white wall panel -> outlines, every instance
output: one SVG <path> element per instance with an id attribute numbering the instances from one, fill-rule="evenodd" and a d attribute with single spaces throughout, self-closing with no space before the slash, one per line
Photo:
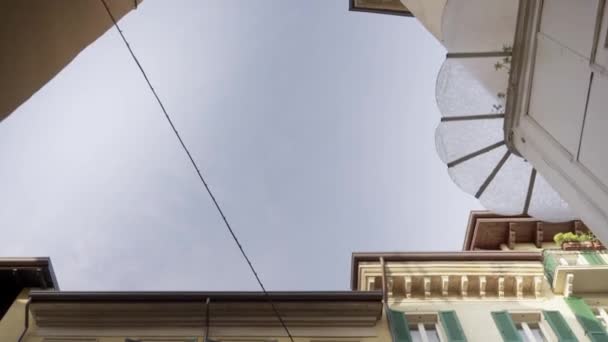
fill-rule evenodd
<path id="1" fill-rule="evenodd" d="M 595 21 L 598 5 L 598 0 L 545 0 L 543 3 L 540 31 L 563 46 L 568 48 L 589 59 L 593 43 L 593 37 L 595 29 Z"/>
<path id="2" fill-rule="evenodd" d="M 562 47 L 554 41 L 539 33 L 537 51 L 529 110 L 529 115 L 573 156 L 577 154 L 579 140 L 589 84 L 590 72 L 587 60 L 567 49 Z"/>
<path id="3" fill-rule="evenodd" d="M 587 169 L 605 185 L 608 185 L 608 78 L 597 75 L 594 78 L 590 94 L 588 108 L 583 135 L 579 160 Z"/>
<path id="4" fill-rule="evenodd" d="M 595 62 L 600 65 L 607 69 L 608 69 L 608 47 L 606 46 L 607 42 L 608 28 L 608 5 L 606 5 L 604 9 L 603 16 L 602 24 L 599 37 L 597 50 L 596 54 L 596 58 Z"/>

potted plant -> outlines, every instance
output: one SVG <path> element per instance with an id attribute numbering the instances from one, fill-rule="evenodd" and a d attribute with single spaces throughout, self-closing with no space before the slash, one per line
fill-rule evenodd
<path id="1" fill-rule="evenodd" d="M 592 233 L 580 233 L 578 234 L 570 232 L 564 233 L 559 233 L 554 236 L 554 241 L 564 250 L 599 250 L 604 249 L 603 245 L 600 242 Z"/>

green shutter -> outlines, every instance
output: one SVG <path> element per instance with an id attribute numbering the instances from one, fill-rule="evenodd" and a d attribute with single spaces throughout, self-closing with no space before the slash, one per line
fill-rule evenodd
<path id="1" fill-rule="evenodd" d="M 551 327 L 557 337 L 559 342 L 578 342 L 578 340 L 559 311 L 543 311 L 543 315 Z"/>
<path id="2" fill-rule="evenodd" d="M 584 252 L 583 255 L 589 265 L 605 265 L 606 263 L 600 255 L 596 252 Z"/>
<path id="3" fill-rule="evenodd" d="M 466 342 L 467 340 L 464 333 L 455 311 L 440 311 L 439 314 L 441 324 L 446 334 L 448 342 Z"/>
<path id="4" fill-rule="evenodd" d="M 500 332 L 504 342 L 524 342 L 518 331 L 509 313 L 505 311 L 498 311 L 496 312 L 492 312 L 492 316 L 494 320 L 496 325 Z"/>
<path id="5" fill-rule="evenodd" d="M 409 329 L 407 320 L 403 312 L 388 309 L 388 315 L 390 328 L 393 339 L 394 342 L 411 342 L 412 338 Z"/>
<path id="6" fill-rule="evenodd" d="M 576 316 L 578 321 L 581 325 L 592 342 L 608 342 L 608 335 L 605 329 L 601 323 L 596 317 L 594 313 L 584 301 L 582 298 L 571 297 L 565 299 L 570 308 Z"/>
<path id="7" fill-rule="evenodd" d="M 553 280 L 555 271 L 556 267 L 557 269 L 558 263 L 555 257 L 555 256 L 546 250 L 545 250 L 543 254 L 543 262 L 544 266 L 545 274 L 551 287 L 553 288 Z"/>

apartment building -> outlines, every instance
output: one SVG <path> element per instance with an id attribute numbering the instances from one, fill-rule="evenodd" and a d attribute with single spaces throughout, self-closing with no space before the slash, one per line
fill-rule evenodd
<path id="1" fill-rule="evenodd" d="M 608 300 L 608 255 L 603 247 L 589 245 L 578 250 L 564 250 L 553 241 L 555 235 L 570 233 L 582 236 L 588 231 L 582 222 L 549 223 L 526 217 L 503 217 L 486 212 L 472 212 L 461 252 L 353 253 L 351 288 L 361 291 L 380 290 L 384 292 L 393 341 L 608 341 L 606 329 Z"/>

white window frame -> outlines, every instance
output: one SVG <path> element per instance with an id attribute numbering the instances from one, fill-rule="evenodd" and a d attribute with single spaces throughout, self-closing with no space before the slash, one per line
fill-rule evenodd
<path id="1" fill-rule="evenodd" d="M 605 329 L 608 331 L 608 307 L 604 307 L 600 306 L 593 309 L 595 315 L 596 313 L 596 318 L 603 324 Z"/>
<path id="2" fill-rule="evenodd" d="M 536 342 L 535 336 L 534 336 L 530 327 L 531 324 L 538 325 L 540 331 L 544 339 L 549 342 L 558 342 L 557 337 L 545 319 L 540 311 L 508 311 L 516 327 L 521 326 L 524 332 L 525 337 L 527 342 Z"/>
<path id="3" fill-rule="evenodd" d="M 447 337 L 439 321 L 438 317 L 438 313 L 434 312 L 429 312 L 411 313 L 405 312 L 405 314 L 410 330 L 415 330 L 419 332 L 421 336 L 422 342 L 429 342 L 426 327 L 430 325 L 434 326 L 440 341 L 440 342 L 444 342 L 448 341 Z"/>

